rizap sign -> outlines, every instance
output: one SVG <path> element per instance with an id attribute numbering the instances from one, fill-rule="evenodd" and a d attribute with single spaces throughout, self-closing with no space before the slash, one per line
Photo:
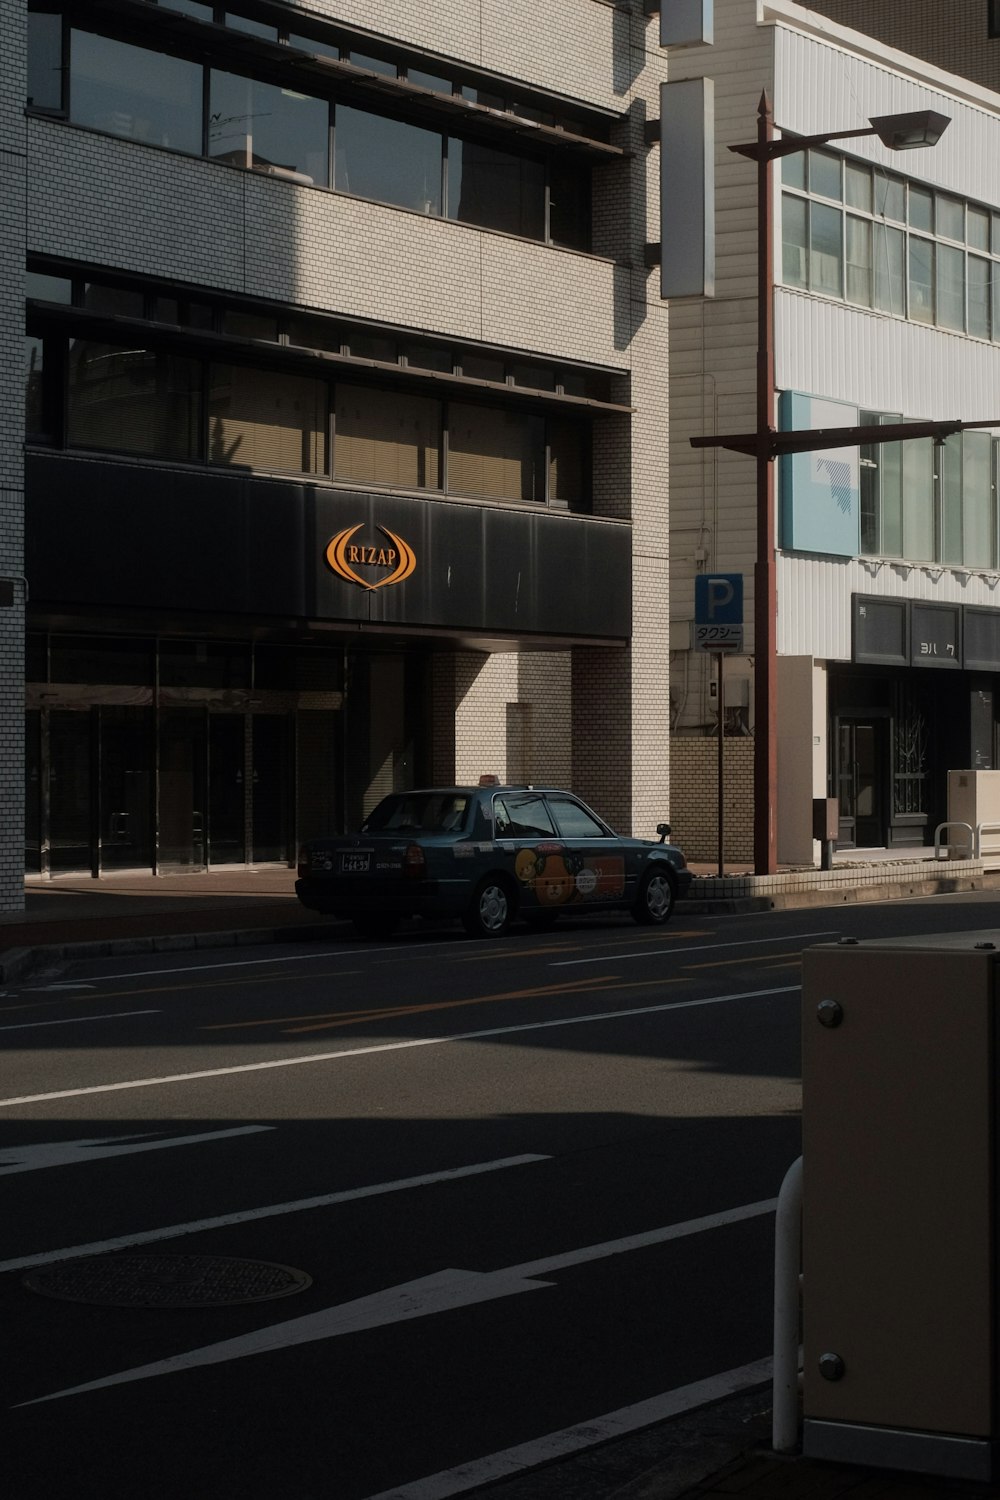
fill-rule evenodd
<path id="1" fill-rule="evenodd" d="M 325 559 L 331 570 L 346 581 L 370 591 L 402 582 L 414 572 L 416 561 L 415 553 L 404 540 L 384 527 L 377 527 L 385 541 L 381 543 L 371 544 L 355 540 L 362 527 L 360 523 L 343 530 L 331 539 L 326 548 Z"/>

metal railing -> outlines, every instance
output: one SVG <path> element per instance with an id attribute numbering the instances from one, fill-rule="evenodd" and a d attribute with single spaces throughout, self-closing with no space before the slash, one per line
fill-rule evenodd
<path id="1" fill-rule="evenodd" d="M 979 825 L 975 832 L 969 823 L 956 821 L 947 821 L 936 826 L 934 838 L 934 857 L 936 861 L 941 859 L 941 836 L 945 830 L 958 828 L 964 830 L 968 835 L 968 848 L 965 857 L 972 858 L 979 858 L 979 830 L 985 825 Z M 944 858 L 951 858 L 951 845 L 950 840 L 945 846 L 946 852 Z M 996 826 L 1000 831 L 1000 825 Z"/>
<path id="2" fill-rule="evenodd" d="M 798 1404 L 800 1349 L 801 1241 L 802 1207 L 802 1159 L 800 1155 L 786 1173 L 778 1197 L 775 1228 L 774 1299 L 774 1343 L 772 1401 L 772 1444 L 774 1451 L 786 1454 L 798 1446 Z"/>

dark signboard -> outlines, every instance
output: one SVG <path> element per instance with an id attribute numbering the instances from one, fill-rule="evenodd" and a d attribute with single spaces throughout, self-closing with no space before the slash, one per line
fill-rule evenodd
<path id="1" fill-rule="evenodd" d="M 403 496 L 306 482 L 48 454 L 31 454 L 26 463 L 26 566 L 32 601 L 40 605 L 133 608 L 327 621 L 353 627 L 370 624 L 516 639 L 533 636 L 625 641 L 631 636 L 631 526 L 532 507 Z"/>
<path id="2" fill-rule="evenodd" d="M 964 661 L 966 669 L 1000 672 L 1000 609 L 992 609 L 984 607 L 966 606 L 963 611 Z"/>
<path id="3" fill-rule="evenodd" d="M 853 595 L 853 661 L 860 663 L 872 663 L 882 665 L 907 665 L 909 661 L 907 600 Z"/>
<path id="4" fill-rule="evenodd" d="M 910 631 L 911 663 L 916 666 L 950 669 L 962 669 L 961 605 L 957 604 L 931 603 L 913 600 L 910 605 Z"/>

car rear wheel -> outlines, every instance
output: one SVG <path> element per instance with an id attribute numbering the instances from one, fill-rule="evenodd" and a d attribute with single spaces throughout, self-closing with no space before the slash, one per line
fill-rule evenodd
<path id="1" fill-rule="evenodd" d="M 507 931 L 514 913 L 514 900 L 511 889 L 501 877 L 487 876 L 479 884 L 468 907 L 462 917 L 463 926 L 471 936 L 485 938 L 500 937 Z"/>
<path id="2" fill-rule="evenodd" d="M 356 913 L 352 915 L 352 921 L 357 935 L 363 938 L 374 939 L 386 938 L 392 935 L 398 924 L 398 917 L 393 914 L 376 912 L 372 913 Z"/>
<path id="3" fill-rule="evenodd" d="M 672 912 L 675 898 L 674 883 L 668 871 L 663 866 L 647 870 L 642 878 L 635 903 L 632 908 L 632 916 L 639 925 L 661 925 L 667 922 Z"/>

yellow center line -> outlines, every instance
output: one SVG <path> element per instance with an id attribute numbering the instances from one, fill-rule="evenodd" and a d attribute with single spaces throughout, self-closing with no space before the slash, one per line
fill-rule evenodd
<path id="1" fill-rule="evenodd" d="M 777 959 L 787 959 L 794 963 L 801 963 L 801 954 L 788 953 L 754 956 L 743 959 L 733 958 L 684 965 L 686 969 L 693 970 L 726 966 L 731 967 L 736 966 L 740 967 L 751 964 L 773 963 Z"/>
<path id="2" fill-rule="evenodd" d="M 200 1029 L 205 1030 L 237 1029 L 293 1022 L 305 1022 L 309 1025 L 287 1028 L 292 1034 L 300 1030 L 316 1030 L 338 1025 L 350 1024 L 358 1020 L 381 1019 L 487 1002 L 581 992 L 616 980 L 617 976 L 593 976 L 589 980 L 577 983 L 568 981 L 553 985 L 508 991 L 486 996 L 464 998 L 460 1000 L 431 1002 L 349 1011 L 341 1011 L 309 1016 L 280 1017 L 246 1022 L 214 1023 Z"/>

